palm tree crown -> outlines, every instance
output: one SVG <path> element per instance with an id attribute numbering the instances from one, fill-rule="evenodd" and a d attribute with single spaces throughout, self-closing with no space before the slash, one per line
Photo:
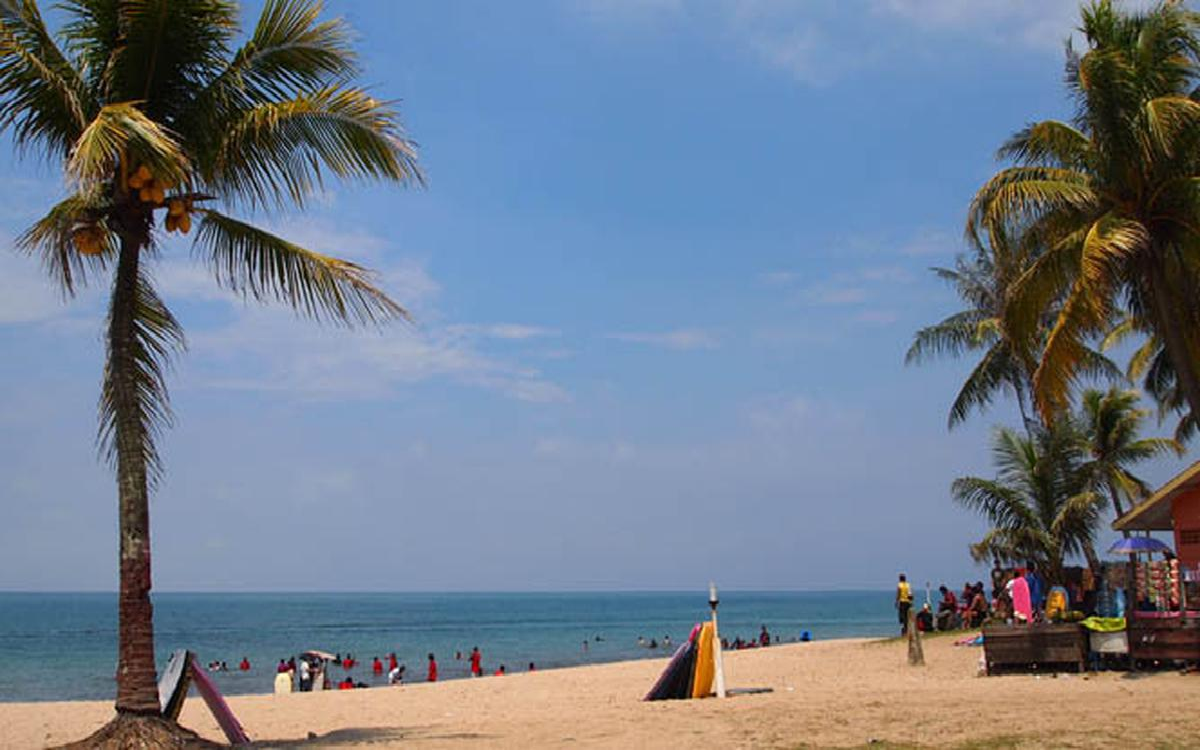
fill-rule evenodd
<path id="1" fill-rule="evenodd" d="M 316 253 L 230 215 L 229 208 L 268 209 L 302 205 L 329 179 L 421 182 L 414 146 L 405 137 L 393 108 L 352 83 L 358 70 L 347 27 L 339 20 L 321 20 L 318 0 L 267 0 L 251 33 L 239 43 L 239 8 L 235 0 L 61 0 L 64 23 L 55 35 L 49 31 L 34 0 L 0 0 L 0 130 L 9 132 L 19 147 L 63 166 L 70 192 L 18 240 L 20 249 L 39 255 L 53 280 L 69 295 L 94 276 L 111 274 L 112 291 L 107 326 L 107 358 L 100 405 L 100 440 L 117 473 L 120 529 L 120 642 L 117 707 L 119 715 L 158 714 L 150 590 L 148 491 L 160 470 L 155 439 L 170 417 L 165 378 L 169 357 L 183 345 L 182 330 L 152 285 L 145 261 L 163 250 L 164 233 L 193 234 L 192 254 L 210 269 L 216 283 L 256 300 L 278 300 L 312 318 L 347 324 L 377 323 L 406 315 L 403 309 L 372 283 L 371 272 L 351 262 Z"/>
<path id="2" fill-rule="evenodd" d="M 996 479 L 967 476 L 955 480 L 950 490 L 958 503 L 983 515 L 992 526 L 982 540 L 971 547 L 973 557 L 981 561 L 995 558 L 1014 562 L 1035 561 L 1054 580 L 1058 579 L 1067 555 L 1090 553 L 1095 525 L 1107 500 L 1088 487 L 1087 477 L 1080 469 L 1084 453 L 1078 430 L 1071 419 L 1063 419 L 1048 427 L 1035 426 L 1031 437 L 1007 428 L 998 428 L 993 439 L 993 459 L 998 471 Z"/>
<path id="3" fill-rule="evenodd" d="M 1139 394 L 1135 391 L 1112 388 L 1105 392 L 1089 389 L 1082 394 L 1080 421 L 1086 443 L 1087 457 L 1080 467 L 1095 490 L 1106 494 L 1112 504 L 1115 517 L 1120 517 L 1127 509 L 1146 497 L 1149 491 L 1147 484 L 1130 471 L 1134 464 L 1172 453 L 1179 455 L 1183 449 L 1176 440 L 1165 438 L 1142 438 L 1139 434 L 1149 412 L 1138 407 Z"/>
<path id="4" fill-rule="evenodd" d="M 1027 349 L 1041 354 L 1034 382 L 1038 406 L 1046 416 L 1064 410 L 1090 338 L 1104 333 L 1124 315 L 1139 332 L 1157 337 L 1167 352 L 1182 393 L 1194 413 L 1200 413 L 1200 305 L 1195 304 L 1200 285 L 1200 109 L 1196 91 L 1200 53 L 1195 14 L 1169 2 L 1142 14 L 1119 12 L 1109 0 L 1100 0 L 1082 9 L 1082 30 L 1089 48 L 1081 55 L 1068 48 L 1067 84 L 1078 105 L 1073 123 L 1048 120 L 1025 127 L 999 153 L 1016 164 L 999 172 L 980 189 L 972 205 L 968 224 L 972 231 L 999 228 L 1043 249 L 1016 286 L 1008 313 L 1012 329 L 1020 333 Z M 1054 325 L 1041 348 L 1038 319 L 1050 309 L 1057 309 Z"/>

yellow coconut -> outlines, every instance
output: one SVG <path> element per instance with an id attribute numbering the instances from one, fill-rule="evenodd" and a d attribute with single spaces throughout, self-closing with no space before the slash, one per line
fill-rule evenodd
<path id="1" fill-rule="evenodd" d="M 143 164 L 138 167 L 134 174 L 134 176 L 144 183 L 150 181 L 153 176 L 148 167 Z"/>
<path id="2" fill-rule="evenodd" d="M 139 199 L 143 202 L 148 203 L 152 201 L 153 195 L 153 188 L 149 186 L 144 186 L 138 191 Z"/>
<path id="3" fill-rule="evenodd" d="M 128 178 L 127 184 L 130 189 L 135 190 L 139 190 L 145 184 L 145 180 L 139 176 L 136 172 Z"/>
<path id="4" fill-rule="evenodd" d="M 152 202 L 157 205 L 161 205 L 165 198 L 165 191 L 161 184 L 156 182 L 151 191 Z"/>
<path id="5" fill-rule="evenodd" d="M 178 199 L 173 199 L 168 202 L 168 216 L 175 217 L 181 215 L 184 211 L 184 206 L 182 201 Z"/>
<path id="6" fill-rule="evenodd" d="M 190 230 L 191 226 L 191 218 L 189 213 L 185 213 L 178 217 L 178 225 L 180 230 L 183 234 L 187 234 Z"/>
<path id="7" fill-rule="evenodd" d="M 166 230 L 170 233 L 175 231 L 178 227 L 178 217 L 175 215 L 168 214 L 165 222 L 165 226 Z"/>

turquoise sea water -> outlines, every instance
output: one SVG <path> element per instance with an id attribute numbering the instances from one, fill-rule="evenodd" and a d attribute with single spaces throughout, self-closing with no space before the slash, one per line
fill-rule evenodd
<path id="1" fill-rule="evenodd" d="M 157 647 L 160 671 L 172 649 L 187 648 L 197 653 L 202 664 L 223 659 L 232 671 L 213 675 L 220 689 L 227 694 L 271 692 L 277 661 L 309 648 L 354 655 L 360 663 L 350 672 L 355 679 L 372 684 L 384 682 L 371 674 L 371 659 L 393 651 L 408 668 L 408 681 L 424 679 L 427 652 L 437 654 L 442 680 L 467 677 L 467 661 L 455 661 L 454 652 L 481 648 L 486 674 L 504 664 L 509 672 L 525 671 L 531 661 L 541 669 L 665 655 L 666 650 L 639 647 L 637 637 L 683 641 L 693 624 L 709 616 L 705 593 L 631 593 L 439 594 L 394 593 L 362 594 L 205 594 L 159 593 L 154 596 Z M 0 650 L 7 668 L 0 671 L 0 701 L 107 699 L 115 695 L 116 594 L 0 593 Z M 816 639 L 890 635 L 896 631 L 891 592 L 723 592 L 719 613 L 722 637 L 752 639 L 763 625 L 786 642 L 808 629 Z M 250 672 L 236 671 L 243 655 L 252 663 Z M 333 676 L 346 673 L 335 666 Z"/>

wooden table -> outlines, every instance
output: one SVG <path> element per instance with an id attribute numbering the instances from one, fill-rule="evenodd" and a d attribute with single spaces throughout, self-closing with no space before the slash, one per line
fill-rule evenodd
<path id="1" fill-rule="evenodd" d="M 1082 626 L 1073 623 L 1025 625 L 984 624 L 983 629 L 985 655 L 989 675 L 1007 672 L 1052 671 L 1066 667 L 1071 667 L 1080 672 L 1085 671 L 1088 654 L 1088 633 Z"/>
<path id="2" fill-rule="evenodd" d="M 1128 636 L 1130 655 L 1134 660 L 1145 661 L 1187 660 L 1192 661 L 1200 660 L 1200 617 L 1168 616 L 1148 617 L 1134 613 L 1128 621 Z"/>

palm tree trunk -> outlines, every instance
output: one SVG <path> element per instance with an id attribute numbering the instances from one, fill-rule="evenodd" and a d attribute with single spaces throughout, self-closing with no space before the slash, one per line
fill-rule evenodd
<path id="1" fill-rule="evenodd" d="M 1115 515 L 1114 522 L 1125 514 L 1120 502 L 1119 495 L 1115 487 L 1112 482 L 1108 482 L 1108 489 L 1113 506 Z M 1131 535 L 1128 530 L 1121 530 L 1123 538 L 1128 539 Z"/>
<path id="2" fill-rule="evenodd" d="M 1028 406 L 1026 402 L 1026 391 L 1022 383 L 1017 379 L 1013 379 L 1012 384 L 1016 397 L 1018 407 L 1022 422 L 1022 426 L 1028 438 L 1032 439 L 1033 435 L 1033 426 L 1028 414 Z"/>
<path id="3" fill-rule="evenodd" d="M 1083 552 L 1088 565 L 1094 576 L 1100 576 L 1101 572 L 1101 563 L 1093 545 L 1091 541 L 1085 541 L 1082 545 Z"/>
<path id="4" fill-rule="evenodd" d="M 143 448 L 146 436 L 140 414 L 135 378 L 137 335 L 135 330 L 140 244 L 129 236 L 122 236 L 109 320 L 109 374 L 115 419 L 115 433 L 119 503 L 119 647 L 116 710 L 123 714 L 158 714 L 160 709 L 156 678 L 152 607 L 150 599 L 151 577 L 147 469 Z"/>
<path id="5" fill-rule="evenodd" d="M 1185 311 L 1173 311 L 1170 305 L 1166 270 L 1160 261 L 1154 263 L 1150 276 L 1153 287 L 1150 291 L 1156 322 L 1156 332 L 1161 338 L 1176 375 L 1177 386 L 1190 408 L 1192 414 L 1200 417 L 1200 376 L 1185 329 L 1189 325 Z"/>

